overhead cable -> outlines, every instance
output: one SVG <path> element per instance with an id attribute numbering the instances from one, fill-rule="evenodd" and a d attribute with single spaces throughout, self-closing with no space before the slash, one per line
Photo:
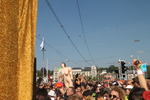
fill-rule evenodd
<path id="1" fill-rule="evenodd" d="M 84 60 L 87 64 L 92 65 L 89 63 L 88 62 L 83 56 L 80 52 L 79 50 L 74 43 L 69 35 L 61 22 L 56 14 L 49 1 L 47 0 L 45 0 L 45 1 L 52 12 L 57 21 L 61 27 L 63 31 L 67 37 L 70 41 L 71 43 L 74 47 L 83 60 Z"/>
<path id="2" fill-rule="evenodd" d="M 95 64 L 95 62 L 92 56 L 89 48 L 87 43 L 84 29 L 81 15 L 80 8 L 78 0 L 76 0 L 77 2 L 78 10 L 81 24 L 83 36 L 84 38 L 84 42 L 89 53 L 90 57 L 94 64 Z"/>

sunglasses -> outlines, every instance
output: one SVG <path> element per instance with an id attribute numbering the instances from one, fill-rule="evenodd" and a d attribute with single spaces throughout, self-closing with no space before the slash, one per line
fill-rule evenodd
<path id="1" fill-rule="evenodd" d="M 109 98 L 114 97 L 112 98 L 117 98 L 117 96 L 115 95 L 111 95 L 110 93 Z"/>

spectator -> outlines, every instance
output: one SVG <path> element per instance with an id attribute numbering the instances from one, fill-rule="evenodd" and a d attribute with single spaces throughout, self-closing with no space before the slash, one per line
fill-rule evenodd
<path id="1" fill-rule="evenodd" d="M 144 100 L 142 96 L 142 95 L 145 90 L 144 88 L 136 87 L 134 87 L 131 91 L 128 98 L 130 100 Z"/>
<path id="2" fill-rule="evenodd" d="M 68 100 L 64 97 L 59 97 L 61 98 L 56 100 Z"/>
<path id="3" fill-rule="evenodd" d="M 142 66 L 142 61 L 136 60 L 138 59 L 133 59 L 132 63 L 137 72 L 139 84 L 141 88 L 145 88 L 146 92 L 148 90 L 147 83 L 146 84 L 146 79 L 144 78 L 142 70 L 140 68 L 141 64 Z"/>
<path id="4" fill-rule="evenodd" d="M 83 97 L 81 89 L 81 87 L 77 87 L 76 92 L 76 93 L 82 100 Z"/>
<path id="5" fill-rule="evenodd" d="M 97 93 L 95 99 L 98 100 L 105 100 L 104 97 L 104 95 L 100 93 Z"/>
<path id="6" fill-rule="evenodd" d="M 116 86 L 112 88 L 111 91 L 110 96 L 109 94 L 110 100 L 125 100 L 126 96 L 125 97 L 125 92 L 122 88 L 118 87 L 117 88 Z"/>
<path id="7" fill-rule="evenodd" d="M 69 96 L 68 100 L 82 100 L 79 96 L 75 95 L 74 95 L 70 97 Z"/>
<path id="8" fill-rule="evenodd" d="M 110 90 L 109 88 L 104 88 L 102 93 L 102 91 L 101 90 L 101 94 L 103 94 L 105 100 L 109 100 L 109 96 L 111 91 Z"/>
<path id="9" fill-rule="evenodd" d="M 87 90 L 86 87 L 86 85 L 81 85 L 81 91 L 82 93 Z"/>
<path id="10" fill-rule="evenodd" d="M 146 81 L 148 89 L 149 91 L 150 89 L 150 80 L 147 79 Z"/>
<path id="11" fill-rule="evenodd" d="M 88 90 L 84 92 L 83 95 L 83 100 L 93 100 L 93 97 L 91 96 L 92 94 L 91 90 Z"/>
<path id="12" fill-rule="evenodd" d="M 77 95 L 76 92 L 75 88 L 73 87 L 69 87 L 66 92 L 67 98 L 68 96 L 68 99 L 75 95 Z"/>
<path id="13" fill-rule="evenodd" d="M 40 100 L 51 100 L 51 99 L 47 97 L 48 93 L 46 89 L 42 88 L 42 89 L 37 90 L 37 99 Z"/>
<path id="14" fill-rule="evenodd" d="M 76 88 L 81 86 L 81 75 L 80 74 L 76 74 L 75 77 L 76 78 L 74 82 L 74 84 L 75 90 Z"/>
<path id="15" fill-rule="evenodd" d="M 132 85 L 127 85 L 125 88 L 126 95 L 128 96 L 130 93 L 133 87 Z"/>
<path id="16" fill-rule="evenodd" d="M 54 90 L 50 90 L 48 93 L 48 96 L 52 99 L 50 100 L 55 100 L 56 98 L 56 94 Z"/>

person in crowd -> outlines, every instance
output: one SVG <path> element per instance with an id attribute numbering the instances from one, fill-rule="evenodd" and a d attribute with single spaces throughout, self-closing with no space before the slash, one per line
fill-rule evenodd
<path id="1" fill-rule="evenodd" d="M 84 78 L 84 77 L 79 74 L 76 74 L 75 76 L 74 87 L 76 88 L 82 86 L 80 85 L 85 85 L 86 83 L 85 79 Z"/>
<path id="2" fill-rule="evenodd" d="M 67 88 L 68 88 L 73 86 L 73 82 L 71 81 L 73 80 L 72 71 L 71 67 L 66 67 L 66 64 L 64 62 L 62 63 L 61 64 L 62 69 L 59 70 L 59 74 L 60 74 L 58 77 L 58 81 L 61 82 L 61 79 L 64 79 L 64 83 L 66 87 Z"/>
<path id="3" fill-rule="evenodd" d="M 62 81 L 60 84 L 60 79 L 57 85 L 57 83 L 48 85 L 47 83 L 43 84 L 41 84 L 41 80 L 38 81 L 39 84 L 37 86 L 37 100 L 150 100 L 150 90 L 149 92 L 150 86 L 150 80 L 145 79 L 145 78 L 140 67 L 142 64 L 142 62 L 136 59 L 135 58 L 132 62 L 133 66 L 134 66 L 136 71 L 137 71 L 137 77 L 136 77 L 131 80 L 121 81 L 121 82 L 116 80 L 116 81 L 103 82 L 95 81 L 86 81 L 83 76 L 79 75 L 81 74 L 76 74 L 74 81 L 74 83 L 73 85 L 72 70 L 70 67 L 66 67 L 66 65 L 65 63 L 61 63 L 62 70 L 59 70 L 59 79 L 63 78 L 64 80 L 64 85 Z"/>
<path id="4" fill-rule="evenodd" d="M 150 80 L 148 79 L 146 79 L 146 83 L 147 83 L 148 90 L 150 90 Z"/>
<path id="5" fill-rule="evenodd" d="M 95 99 L 96 100 L 105 100 L 104 95 L 101 93 L 97 93 Z"/>
<path id="6" fill-rule="evenodd" d="M 96 82 L 93 84 L 92 85 L 93 88 L 91 89 L 92 95 L 91 96 L 95 99 L 97 87 L 98 87 L 96 83 Z"/>
<path id="7" fill-rule="evenodd" d="M 148 90 L 147 83 L 146 84 L 146 79 L 144 77 L 142 70 L 140 68 L 141 64 L 142 66 L 142 61 L 135 59 L 133 59 L 132 63 L 134 67 L 136 70 L 139 83 L 139 84 L 141 88 L 145 88 L 146 92 Z"/>
<path id="8" fill-rule="evenodd" d="M 127 98 L 133 88 L 133 86 L 131 85 L 127 85 L 124 90 L 125 90 L 125 92 L 127 96 Z"/>
<path id="9" fill-rule="evenodd" d="M 64 97 L 60 97 L 59 99 L 55 99 L 58 100 L 68 100 Z"/>
<path id="10" fill-rule="evenodd" d="M 44 84 L 39 84 L 38 87 L 40 89 L 44 88 Z"/>
<path id="11" fill-rule="evenodd" d="M 140 68 L 141 64 L 142 66 L 142 61 L 135 59 L 133 59 L 132 63 L 134 67 L 135 68 L 137 73 L 137 77 L 133 79 L 133 82 L 132 82 L 134 85 L 134 87 L 131 91 L 128 98 L 130 100 L 147 100 L 143 98 L 146 96 L 143 97 L 143 93 L 147 92 L 145 91 L 149 92 L 149 89 L 147 85 L 146 80 L 144 77 L 142 70 Z M 148 98 L 150 99 L 149 96 Z"/>
<path id="12" fill-rule="evenodd" d="M 67 99 L 70 100 L 82 100 L 78 95 L 74 95 L 69 98 Z"/>
<path id="13" fill-rule="evenodd" d="M 109 96 L 111 91 L 110 92 L 110 88 L 103 88 L 103 91 L 101 91 L 101 95 L 102 93 L 104 97 L 104 100 L 109 100 Z"/>
<path id="14" fill-rule="evenodd" d="M 98 93 L 100 92 L 101 85 L 99 84 L 97 84 L 97 87 L 95 92 Z"/>
<path id="15" fill-rule="evenodd" d="M 68 100 L 71 96 L 76 95 L 76 91 L 74 87 L 69 87 L 66 92 L 66 96 L 68 97 Z"/>
<path id="16" fill-rule="evenodd" d="M 131 84 L 132 82 L 133 86 L 138 87 L 140 87 L 140 85 L 138 77 L 135 77 L 133 78 Z"/>
<path id="17" fill-rule="evenodd" d="M 82 86 L 81 85 L 82 80 L 81 79 L 81 75 L 80 74 L 76 74 L 75 77 L 74 85 L 75 89 L 78 87 Z"/>
<path id="18" fill-rule="evenodd" d="M 38 100 L 52 100 L 48 97 L 48 93 L 46 89 L 42 88 L 43 89 L 38 89 L 37 92 L 37 96 L 36 96 Z"/>
<path id="19" fill-rule="evenodd" d="M 48 92 L 48 97 L 52 98 L 51 99 L 51 100 L 55 100 L 56 99 L 56 95 L 55 91 L 51 90 Z"/>
<path id="20" fill-rule="evenodd" d="M 136 87 L 134 87 L 131 91 L 128 97 L 128 100 L 144 100 L 144 97 L 143 99 L 142 95 L 145 90 L 144 88 Z"/>
<path id="21" fill-rule="evenodd" d="M 60 88 L 56 88 L 55 90 L 56 96 L 56 100 L 60 100 L 60 97 L 61 99 L 64 95 L 64 93 L 62 95 L 61 90 Z M 61 89 L 64 91 L 63 88 Z"/>
<path id="22" fill-rule="evenodd" d="M 92 94 L 91 90 L 86 90 L 88 91 L 84 91 L 83 94 L 83 100 L 94 100 L 93 96 L 92 98 Z"/>
<path id="23" fill-rule="evenodd" d="M 109 96 L 110 100 L 125 100 L 126 97 L 125 92 L 122 88 L 115 86 L 112 88 L 111 87 L 111 92 Z"/>
<path id="24" fill-rule="evenodd" d="M 85 85 L 81 85 L 81 91 L 82 93 L 87 90 L 86 87 L 86 83 Z"/>
<path id="25" fill-rule="evenodd" d="M 126 89 L 127 85 L 127 81 L 126 81 L 122 84 L 122 88 L 125 89 Z"/>
<path id="26" fill-rule="evenodd" d="M 79 97 L 81 100 L 83 97 L 81 87 L 77 87 L 76 92 L 76 93 Z"/>

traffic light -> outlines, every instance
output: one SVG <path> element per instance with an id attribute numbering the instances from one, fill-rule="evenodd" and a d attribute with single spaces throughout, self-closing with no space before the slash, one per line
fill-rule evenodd
<path id="1" fill-rule="evenodd" d="M 122 73 L 125 73 L 126 69 L 125 62 L 123 61 L 121 61 L 121 65 Z"/>
<path id="2" fill-rule="evenodd" d="M 119 70 L 117 70 L 113 71 L 117 74 L 119 73 Z"/>

